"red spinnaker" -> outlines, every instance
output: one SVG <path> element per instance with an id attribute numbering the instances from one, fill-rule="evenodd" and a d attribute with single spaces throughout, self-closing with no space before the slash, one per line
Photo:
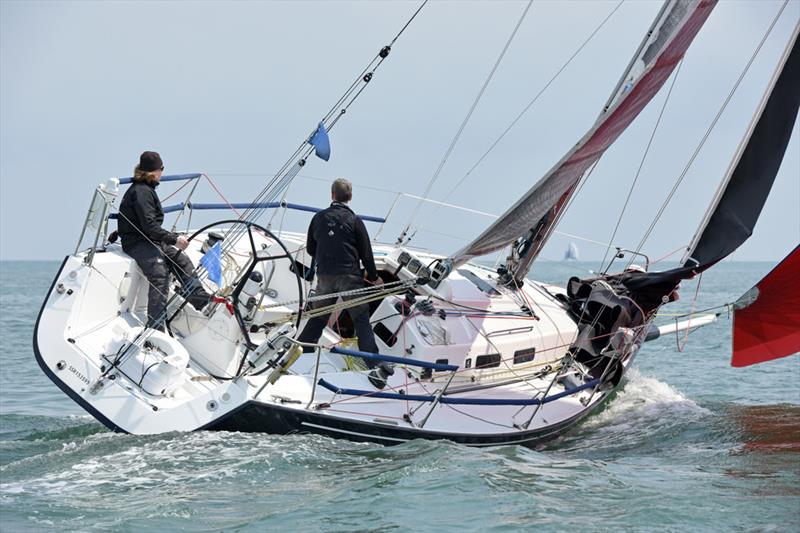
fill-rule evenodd
<path id="1" fill-rule="evenodd" d="M 733 355 L 731 363 L 733 367 L 742 367 L 791 355 L 800 352 L 800 244 L 778 265 L 752 289 L 745 294 L 734 304 L 733 341 Z"/>

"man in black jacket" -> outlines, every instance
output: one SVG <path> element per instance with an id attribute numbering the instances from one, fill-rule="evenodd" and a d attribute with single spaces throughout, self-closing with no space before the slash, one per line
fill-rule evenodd
<path id="1" fill-rule="evenodd" d="M 319 212 L 312 218 L 307 234 L 307 250 L 316 262 L 317 276 L 316 296 L 363 288 L 365 282 L 372 284 L 382 283 L 376 269 L 368 233 L 364 224 L 346 204 L 352 199 L 352 184 L 347 180 L 340 178 L 333 182 L 331 190 L 332 203 L 329 208 Z M 354 322 L 360 352 L 379 353 L 369 321 L 369 309 L 367 304 L 361 304 L 346 309 Z M 300 342 L 317 343 L 330 317 L 330 313 L 310 319 L 298 338 Z M 335 304 L 335 298 L 314 301 L 313 309 Z M 361 276 L 361 263 L 365 270 L 365 277 Z M 344 296 L 343 300 L 353 299 Z"/>
<path id="2" fill-rule="evenodd" d="M 189 245 L 186 237 L 166 230 L 161 227 L 164 217 L 164 212 L 155 189 L 159 184 L 164 167 L 161 157 L 157 152 L 146 151 L 141 154 L 139 164 L 135 168 L 133 182 L 123 196 L 119 209 L 118 226 L 118 233 L 121 238 L 123 251 L 134 258 L 149 282 L 148 301 L 148 327 L 155 327 L 163 331 L 164 327 L 162 315 L 165 311 L 169 285 L 169 261 L 184 287 L 191 282 L 196 284 L 196 280 L 193 276 L 194 267 L 190 259 L 182 251 Z M 198 287 L 188 299 L 195 307 L 200 308 L 208 301 L 209 295 Z"/>

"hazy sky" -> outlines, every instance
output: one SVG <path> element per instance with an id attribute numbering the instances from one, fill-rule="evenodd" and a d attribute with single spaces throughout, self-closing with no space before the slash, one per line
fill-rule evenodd
<path id="1" fill-rule="evenodd" d="M 94 186 L 109 177 L 130 175 L 141 151 L 149 149 L 162 153 L 168 173 L 207 172 L 232 201 L 250 201 L 267 177 L 278 169 L 376 52 L 396 34 L 417 6 L 418 2 L 71 2 L 1 1 L 0 8 L 0 257 L 4 259 L 57 259 L 73 251 Z M 402 36 L 366 91 L 331 134 L 331 161 L 312 160 L 290 190 L 289 201 L 319 206 L 327 205 L 329 180 L 342 175 L 355 182 L 354 210 L 383 216 L 398 191 L 421 194 L 524 8 L 526 2 L 431 2 Z M 627 0 L 510 133 L 447 201 L 499 215 L 546 172 L 590 128 L 661 4 Z M 720 2 L 687 54 L 615 243 L 635 247 L 783 2 L 769 0 Z M 615 6 L 618 1 L 535 2 L 430 197 L 443 200 L 452 187 Z M 689 242 L 731 158 L 800 13 L 800 0 L 791 0 L 708 142 L 686 177 L 644 250 L 655 259 Z M 596 241 L 608 242 L 666 95 L 665 89 L 603 158 L 558 229 Z M 733 257 L 739 260 L 778 260 L 800 241 L 800 139 L 797 126 L 782 168 L 753 237 Z M 451 254 L 490 222 L 478 215 L 425 208 L 415 242 Z M 602 257 L 603 247 L 555 235 L 542 257 L 560 260 L 570 240 L 577 242 L 583 259 Z M 392 241 L 407 221 L 414 202 L 401 198 L 380 238 Z M 286 227 L 304 232 L 310 215 L 295 213 L 286 218 Z M 202 185 L 194 200 L 220 201 L 211 188 Z M 204 214 L 194 222 L 228 217 L 228 213 Z M 162 199 L 176 189 L 167 183 L 158 189 Z"/>

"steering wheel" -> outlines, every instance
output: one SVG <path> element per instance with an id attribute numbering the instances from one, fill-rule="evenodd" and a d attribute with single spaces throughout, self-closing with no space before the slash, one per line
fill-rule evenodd
<path id="1" fill-rule="evenodd" d="M 293 266 L 295 259 L 281 240 L 269 230 L 253 222 L 232 219 L 215 222 L 207 225 L 194 232 L 188 239 L 190 242 L 198 236 L 217 226 L 228 226 L 226 231 L 222 231 L 224 238 L 220 242 L 224 253 L 226 246 L 229 250 L 246 235 L 250 245 L 251 256 L 233 284 L 234 288 L 231 294 L 231 298 L 234 302 L 233 309 L 246 340 L 250 343 L 249 333 L 237 305 L 238 300 L 245 284 L 259 263 L 287 259 Z M 278 255 L 264 254 L 264 249 L 258 250 L 253 234 L 254 229 L 260 232 L 265 236 L 278 244 L 284 253 Z M 289 268 L 296 280 L 298 293 L 297 316 L 294 327 L 299 329 L 299 325 L 302 319 L 302 311 L 304 306 L 302 277 L 299 268 Z M 265 285 L 262 290 L 266 292 L 269 288 Z"/>

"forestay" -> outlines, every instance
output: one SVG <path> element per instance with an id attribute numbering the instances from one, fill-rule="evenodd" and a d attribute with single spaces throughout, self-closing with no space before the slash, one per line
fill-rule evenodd
<path id="1" fill-rule="evenodd" d="M 532 233 L 537 242 L 534 249 L 527 253 L 525 262 L 528 266 L 540 249 L 559 212 L 582 176 L 633 121 L 664 84 L 679 62 L 716 4 L 716 0 L 670 0 L 659 14 L 653 28 L 632 62 L 619 89 L 615 91 L 607 108 L 587 134 L 541 179 L 512 207 L 501 216 L 478 237 L 451 258 L 454 269 L 472 259 L 501 249 L 517 239 Z"/>

